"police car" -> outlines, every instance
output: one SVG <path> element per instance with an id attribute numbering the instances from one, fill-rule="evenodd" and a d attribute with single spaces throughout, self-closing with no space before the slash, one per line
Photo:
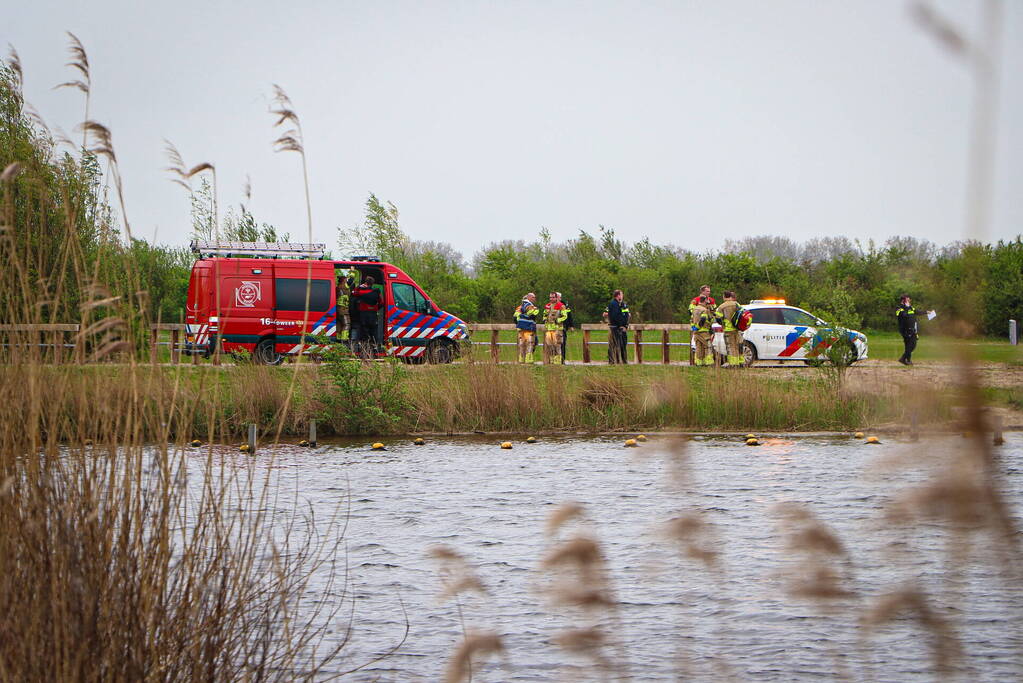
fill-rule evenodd
<path id="1" fill-rule="evenodd" d="M 786 304 L 785 300 L 775 299 L 752 301 L 741 310 L 751 313 L 749 325 L 742 333 L 743 338 L 742 349 L 745 363 L 748 367 L 758 360 L 781 361 L 803 361 L 809 364 L 816 364 L 828 358 L 827 350 L 836 344 L 841 344 L 847 348 L 846 362 L 851 363 L 867 358 L 868 347 L 865 335 L 853 330 L 846 330 L 842 338 L 833 330 L 833 326 L 802 309 Z"/>

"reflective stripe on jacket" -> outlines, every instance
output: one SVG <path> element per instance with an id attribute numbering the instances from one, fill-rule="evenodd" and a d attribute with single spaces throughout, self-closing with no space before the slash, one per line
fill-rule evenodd
<path id="1" fill-rule="evenodd" d="M 517 329 L 531 331 L 536 331 L 536 319 L 540 312 L 537 306 L 527 299 L 523 299 L 515 310 L 514 315 L 514 319 Z"/>

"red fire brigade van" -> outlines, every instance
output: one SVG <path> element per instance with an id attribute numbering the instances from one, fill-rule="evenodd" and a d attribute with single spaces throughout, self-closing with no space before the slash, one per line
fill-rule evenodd
<path id="1" fill-rule="evenodd" d="M 375 354 L 398 357 L 409 362 L 449 362 L 458 355 L 460 343 L 468 340 L 468 327 L 462 320 L 437 308 L 410 276 L 393 265 L 363 256 L 344 261 L 324 260 L 324 244 L 312 244 L 193 241 L 191 247 L 198 257 L 191 271 L 186 310 L 186 353 L 210 355 L 218 342 L 223 353 L 248 351 L 256 363 L 279 364 L 288 354 L 314 353 L 323 349 L 321 334 L 335 343 L 351 344 L 343 325 L 345 310 L 338 311 L 337 283 L 351 276 L 357 285 L 366 276 L 372 276 L 382 296 L 382 306 L 377 315 L 377 338 L 384 342 Z"/>

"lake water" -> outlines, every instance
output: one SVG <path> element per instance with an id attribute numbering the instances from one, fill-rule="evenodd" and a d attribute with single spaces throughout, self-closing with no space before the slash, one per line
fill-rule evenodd
<path id="1" fill-rule="evenodd" d="M 968 446 L 959 436 L 867 447 L 860 440 L 830 436 L 762 436 L 760 447 L 746 447 L 739 438 L 697 437 L 682 441 L 654 435 L 638 448 L 622 448 L 623 438 L 538 437 L 536 445 L 515 437 L 513 450 L 502 450 L 496 437 L 430 438 L 420 447 L 406 439 L 386 441 L 387 452 L 371 452 L 367 440 L 322 444 L 314 450 L 288 446 L 261 450 L 254 462 L 269 465 L 281 494 L 273 508 L 280 518 L 311 507 L 321 520 L 336 508 L 344 511 L 343 548 L 329 591 L 323 574 L 311 585 L 308 601 L 345 605 L 327 640 L 339 638 L 350 618 L 351 638 L 330 672 L 349 671 L 392 649 L 410 632 L 396 652 L 351 674 L 352 680 L 439 681 L 466 628 L 500 633 L 505 652 L 473 665 L 473 680 L 729 680 L 763 681 L 832 679 L 900 681 L 935 680 L 931 633 L 907 616 L 867 632 L 858 620 L 882 594 L 912 585 L 925 591 L 934 610 L 959 637 L 964 654 L 949 677 L 953 680 L 1020 680 L 1023 675 L 1023 588 L 1005 569 L 1004 540 L 984 530 L 955 535 L 940 519 L 901 525 L 884 519 L 892 502 L 928 481 L 936 464 Z M 561 541 L 581 534 L 597 540 L 605 561 L 607 585 L 617 604 L 588 610 L 556 603 L 552 574 L 541 561 Z M 782 502 L 806 505 L 840 540 L 848 554 L 825 557 L 851 595 L 828 600 L 792 597 L 786 589 L 813 567 L 811 553 L 787 546 L 792 526 L 777 509 Z M 429 551 L 442 544 L 462 554 L 487 590 L 442 600 L 441 568 Z M 711 526 L 701 543 L 717 554 L 713 566 L 683 555 L 678 544 L 664 534 L 666 521 L 693 513 Z M 1023 434 L 1009 434 L 1000 450 L 1003 488 L 1017 522 L 1023 505 Z M 558 644 L 562 631 L 599 625 L 607 640 L 589 655 L 569 653 Z M 554 537 L 544 534 L 549 514 L 568 500 L 581 504 L 586 517 L 568 522 Z"/>

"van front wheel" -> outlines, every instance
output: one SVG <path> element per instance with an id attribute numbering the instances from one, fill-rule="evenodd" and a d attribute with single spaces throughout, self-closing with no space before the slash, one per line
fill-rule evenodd
<path id="1" fill-rule="evenodd" d="M 426 353 L 429 363 L 434 364 L 442 364 L 451 363 L 454 357 L 454 352 L 451 343 L 445 340 L 434 340 L 429 345 Z"/>
<path id="2" fill-rule="evenodd" d="M 263 339 L 257 345 L 253 354 L 253 359 L 256 364 L 265 365 L 279 365 L 283 360 L 283 354 L 278 353 L 275 348 L 275 341 L 272 339 Z"/>

